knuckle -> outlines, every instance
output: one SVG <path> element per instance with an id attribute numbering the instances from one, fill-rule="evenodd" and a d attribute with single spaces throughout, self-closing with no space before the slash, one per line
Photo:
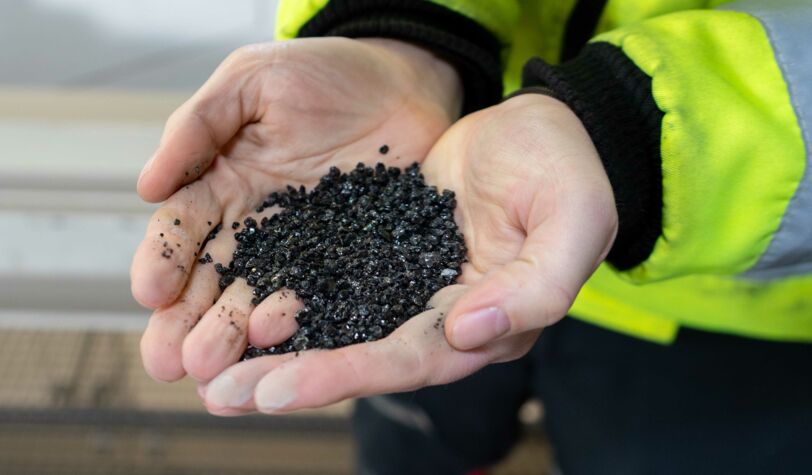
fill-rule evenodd
<path id="1" fill-rule="evenodd" d="M 358 396 L 363 383 L 364 379 L 360 371 L 354 358 L 346 351 L 339 350 L 337 353 L 339 354 L 341 360 L 340 364 L 346 368 L 346 375 L 348 376 L 347 387 L 349 388 L 349 392 L 348 396 Z"/>
<path id="2" fill-rule="evenodd" d="M 174 126 L 182 121 L 183 115 L 184 117 L 186 104 L 184 104 L 174 110 L 169 116 L 166 121 L 165 129 L 170 129 L 174 128 Z"/>
<path id="3" fill-rule="evenodd" d="M 402 356 L 401 360 L 402 374 L 411 375 L 411 381 L 406 385 L 412 388 L 419 388 L 434 384 L 438 376 L 435 371 L 435 367 L 428 361 L 428 357 L 422 349 L 422 348 L 407 341 L 401 339 L 403 347 L 408 348 L 408 351 Z"/>
<path id="4" fill-rule="evenodd" d="M 268 51 L 270 45 L 261 43 L 255 43 L 253 44 L 243 45 L 231 52 L 226 58 L 223 63 L 225 65 L 232 66 L 247 61 L 252 61 Z"/>
<path id="5" fill-rule="evenodd" d="M 246 70 L 251 68 L 258 63 L 265 63 L 272 60 L 278 54 L 280 47 L 273 43 L 257 43 L 242 46 L 231 52 L 221 64 L 220 71 L 229 75 L 242 75 Z"/>

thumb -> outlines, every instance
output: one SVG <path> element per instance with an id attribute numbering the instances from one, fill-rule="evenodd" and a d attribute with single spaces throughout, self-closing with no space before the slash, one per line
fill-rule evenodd
<path id="1" fill-rule="evenodd" d="M 167 121 L 158 149 L 144 167 L 138 180 L 137 189 L 140 196 L 148 202 L 158 202 L 166 199 L 181 186 L 197 179 L 211 164 L 220 148 L 229 142 L 243 125 L 254 120 L 258 107 L 255 100 L 251 100 L 256 91 L 245 89 L 258 87 L 256 81 L 249 81 L 244 67 L 238 67 L 247 60 L 246 56 L 258 54 L 246 49 L 232 53 L 197 92 L 174 112 Z"/>
<path id="2" fill-rule="evenodd" d="M 608 253 L 614 238 L 615 226 L 597 224 L 613 222 L 604 215 L 598 218 L 593 204 L 592 212 L 580 213 L 580 217 L 569 211 L 558 213 L 529 233 L 518 255 L 511 261 L 487 274 L 459 299 L 451 311 L 445 324 L 446 336 L 451 345 L 460 350 L 470 350 L 496 339 L 548 326 L 556 322 L 566 314 L 582 286 Z"/>

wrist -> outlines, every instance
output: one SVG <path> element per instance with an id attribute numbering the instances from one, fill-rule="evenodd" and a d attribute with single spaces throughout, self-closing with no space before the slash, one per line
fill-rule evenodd
<path id="1" fill-rule="evenodd" d="M 382 49 L 404 65 L 419 84 L 422 93 L 445 110 L 452 121 L 460 117 L 464 95 L 462 81 L 459 74 L 453 66 L 427 49 L 405 41 L 383 38 L 357 38 L 359 42 Z"/>

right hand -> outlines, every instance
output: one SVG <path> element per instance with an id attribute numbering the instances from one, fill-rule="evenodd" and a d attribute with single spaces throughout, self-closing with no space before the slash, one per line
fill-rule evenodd
<path id="1" fill-rule="evenodd" d="M 296 300 L 270 296 L 255 309 L 251 304 L 251 288 L 240 279 L 221 293 L 213 264 L 197 264 L 198 257 L 209 253 L 214 261 L 228 265 L 236 243 L 229 223 L 244 220 L 269 192 L 282 190 L 287 185 L 313 187 L 332 165 L 347 171 L 359 162 L 404 166 L 423 160 L 434 143 L 458 116 L 462 99 L 462 85 L 453 67 L 416 46 L 394 40 L 319 38 L 250 46 L 239 49 L 225 60 L 201 89 L 169 118 L 157 152 L 144 168 L 138 183 L 139 195 L 148 202 L 167 201 L 153 216 L 134 258 L 131 270 L 133 295 L 140 304 L 156 309 L 142 338 L 141 351 L 146 371 L 157 380 L 173 381 L 187 374 L 200 381 L 207 381 L 238 360 L 248 343 L 265 347 L 282 341 L 295 331 Z M 222 221 L 224 230 L 200 250 L 210 230 Z M 386 155 L 378 151 L 382 145 L 390 147 Z"/>

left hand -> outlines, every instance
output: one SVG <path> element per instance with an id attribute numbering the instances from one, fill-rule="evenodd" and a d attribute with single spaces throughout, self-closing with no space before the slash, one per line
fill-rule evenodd
<path id="1" fill-rule="evenodd" d="M 385 339 L 332 350 L 311 350 L 302 353 L 263 357 L 233 365 L 208 384 L 200 386 L 200 393 L 210 413 L 232 415 L 258 410 L 271 414 L 327 405 L 346 398 L 411 390 L 458 380 L 489 364 L 517 359 L 529 351 L 542 329 L 564 317 L 583 284 L 608 254 L 616 234 L 618 221 L 612 190 L 594 146 L 577 117 L 563 103 L 542 95 L 522 95 L 458 121 L 434 146 L 422 168 L 428 183 L 457 192 L 456 218 L 464 234 L 469 253 L 459 284 L 441 289 L 430 302 L 432 308 L 412 318 Z"/>
<path id="2" fill-rule="evenodd" d="M 156 308 L 141 339 L 141 353 L 146 373 L 161 381 L 175 381 L 187 375 L 206 382 L 240 359 L 247 343 L 264 347 L 283 341 L 297 329 L 292 315 L 301 304 L 287 292 L 280 292 L 254 307 L 252 289 L 240 278 L 221 292 L 213 264 L 199 263 L 200 256 L 227 265 L 236 245 L 231 222 L 242 223 L 247 216 L 262 220 L 253 210 L 271 192 L 284 190 L 286 185 L 313 187 L 332 165 L 347 170 L 362 162 L 372 165 L 379 162 L 394 166 L 423 160 L 433 145 L 458 115 L 462 99 L 462 85 L 453 66 L 416 45 L 390 39 L 305 38 L 243 47 L 231 54 L 203 87 L 171 116 L 153 160 L 145 167 L 138 184 L 139 193 L 146 201 L 168 200 L 153 215 L 131 267 L 133 297 L 146 307 Z M 214 241 L 204 239 L 221 222 L 226 227 Z M 385 144 L 391 149 L 385 156 L 379 148 Z"/>

